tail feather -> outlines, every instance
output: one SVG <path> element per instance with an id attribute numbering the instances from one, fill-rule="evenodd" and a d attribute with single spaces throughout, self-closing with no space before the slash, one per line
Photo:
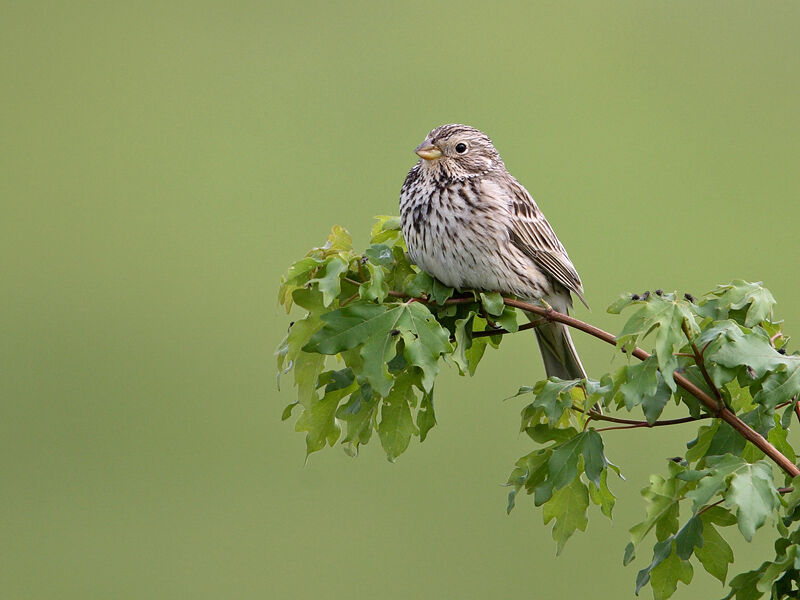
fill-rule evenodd
<path id="1" fill-rule="evenodd" d="M 586 373 L 570 335 L 568 326 L 557 322 L 549 322 L 542 324 L 535 328 L 536 334 L 546 373 L 548 377 L 554 376 L 563 379 L 582 379 L 587 377 Z M 564 290 L 560 293 L 554 294 L 545 299 L 556 311 L 567 314 L 572 303 L 569 291 Z M 530 315 L 531 319 L 536 316 Z"/>
<path id="2" fill-rule="evenodd" d="M 567 327 L 560 323 L 545 323 L 535 328 L 536 334 L 546 373 L 549 378 L 553 376 L 563 379 L 581 379 L 586 378 L 586 373 L 575 348 Z"/>

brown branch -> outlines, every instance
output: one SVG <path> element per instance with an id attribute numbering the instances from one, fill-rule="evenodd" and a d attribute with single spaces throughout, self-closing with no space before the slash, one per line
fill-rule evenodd
<path id="1" fill-rule="evenodd" d="M 639 428 L 646 427 L 646 428 L 662 426 L 667 426 L 686 423 L 709 418 L 713 418 L 713 415 L 702 415 L 698 417 L 688 417 L 658 421 L 651 424 L 646 421 L 639 421 L 611 418 L 601 418 L 606 416 L 604 415 L 599 416 L 592 414 L 591 418 L 595 420 L 618 422 L 623 422 L 628 423 L 625 425 L 615 426 L 596 429 L 596 431 L 602 431 Z"/>
<path id="2" fill-rule="evenodd" d="M 472 331 L 472 339 L 477 338 L 498 335 L 505 335 L 511 333 L 511 332 L 505 329 L 499 328 L 494 330 Z M 528 323 L 519 326 L 518 331 L 528 330 L 536 327 L 546 322 L 547 321 L 541 319 Z"/>
<path id="3" fill-rule="evenodd" d="M 342 303 L 341 303 L 340 307 L 344 307 L 354 300 L 359 296 L 359 292 L 356 292 Z"/>
<path id="4" fill-rule="evenodd" d="M 437 304 L 433 301 L 426 297 L 413 297 L 408 294 L 399 291 L 389 290 L 387 295 L 392 297 L 410 299 L 428 304 Z M 465 297 L 461 297 L 451 298 L 445 301 L 443 305 L 463 304 L 476 302 L 473 296 L 467 296 Z"/>
<path id="5" fill-rule="evenodd" d="M 694 355 L 694 359 L 701 372 L 706 383 L 716 396 L 718 409 L 725 405 L 721 393 L 712 380 L 705 366 L 704 355 L 704 351 L 708 344 L 704 347 L 703 352 L 700 351 L 692 338 L 685 320 L 683 320 L 681 326 L 684 333 L 691 346 Z"/>
<path id="6" fill-rule="evenodd" d="M 697 512 L 697 516 L 699 516 L 711 508 L 720 504 L 724 501 L 724 498 L 705 506 Z"/>
<path id="7" fill-rule="evenodd" d="M 711 504 L 705 506 L 697 512 L 696 516 L 700 516 L 709 509 L 722 503 L 725 499 L 723 498 Z M 777 489 L 778 494 L 785 494 L 790 493 L 794 491 L 794 487 L 782 487 Z"/>
<path id="8" fill-rule="evenodd" d="M 800 475 L 800 469 L 768 441 L 736 416 L 728 407 L 719 407 L 716 401 L 700 388 L 679 373 L 672 373 L 675 382 L 699 400 L 716 416 L 730 425 L 743 437 L 754 445 L 777 464 L 780 468 L 793 477 Z M 513 299 L 503 299 L 506 305 L 537 314 L 549 320 L 556 321 L 585 332 L 612 345 L 616 346 L 616 338 L 611 334 L 594 326 L 564 314 L 532 304 Z M 638 347 L 632 350 L 631 354 L 642 361 L 650 357 L 649 353 Z"/>
<path id="9" fill-rule="evenodd" d="M 740 419 L 728 407 L 720 407 L 717 401 L 696 385 L 676 371 L 673 375 L 675 382 L 699 400 L 715 416 L 722 419 L 732 427 L 743 437 L 759 449 L 789 475 L 793 477 L 800 475 L 800 469 L 768 441 Z M 552 309 L 511 298 L 504 298 L 504 304 L 516 308 L 539 315 L 549 321 L 559 322 L 588 334 L 616 347 L 617 343 L 614 335 L 597 327 L 565 314 L 557 312 Z M 637 347 L 629 353 L 643 361 L 650 357 L 650 353 Z M 457 304 L 475 302 L 472 296 L 460 298 L 450 298 L 444 304 Z M 390 296 L 409 299 L 409 295 L 401 292 L 389 292 Z M 418 298 L 417 300 L 427 303 L 431 303 L 429 299 Z"/>
<path id="10" fill-rule="evenodd" d="M 770 338 L 770 343 L 773 349 L 774 347 L 775 349 L 775 340 L 780 337 L 783 337 L 782 331 L 775 334 L 775 335 Z"/>

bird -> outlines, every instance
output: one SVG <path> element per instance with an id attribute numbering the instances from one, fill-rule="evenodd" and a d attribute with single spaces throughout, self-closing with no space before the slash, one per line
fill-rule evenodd
<path id="1" fill-rule="evenodd" d="M 572 306 L 572 293 L 587 307 L 580 278 L 564 247 L 529 192 L 509 172 L 490 138 L 480 130 L 461 124 L 446 124 L 433 129 L 415 149 L 419 159 L 409 172 L 402 186 L 399 201 L 402 231 L 411 260 L 420 268 L 447 286 L 460 290 L 471 289 L 509 294 L 531 302 L 542 302 L 556 311 L 566 314 Z M 559 322 L 546 321 L 534 328 L 547 376 L 563 379 L 586 379 L 586 374 L 567 327 Z"/>

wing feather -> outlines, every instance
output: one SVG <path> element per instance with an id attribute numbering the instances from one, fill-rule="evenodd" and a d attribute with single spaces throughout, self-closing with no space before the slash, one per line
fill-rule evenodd
<path id="1" fill-rule="evenodd" d="M 585 304 L 581 280 L 566 251 L 548 222 L 526 189 L 510 175 L 503 183 L 510 191 L 508 200 L 512 219 L 509 233 L 512 243 L 533 260 L 538 267 L 573 293 Z"/>

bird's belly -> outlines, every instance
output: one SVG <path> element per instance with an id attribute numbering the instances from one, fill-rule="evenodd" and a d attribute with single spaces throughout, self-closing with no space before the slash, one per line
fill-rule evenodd
<path id="1" fill-rule="evenodd" d="M 440 222 L 428 222 L 421 226 L 415 235 L 408 236 L 407 242 L 412 260 L 422 269 L 446 285 L 459 289 L 477 289 L 503 292 L 526 297 L 540 297 L 550 287 L 547 279 L 509 242 L 507 233 L 491 224 L 468 221 L 448 222 L 444 219 Z"/>

